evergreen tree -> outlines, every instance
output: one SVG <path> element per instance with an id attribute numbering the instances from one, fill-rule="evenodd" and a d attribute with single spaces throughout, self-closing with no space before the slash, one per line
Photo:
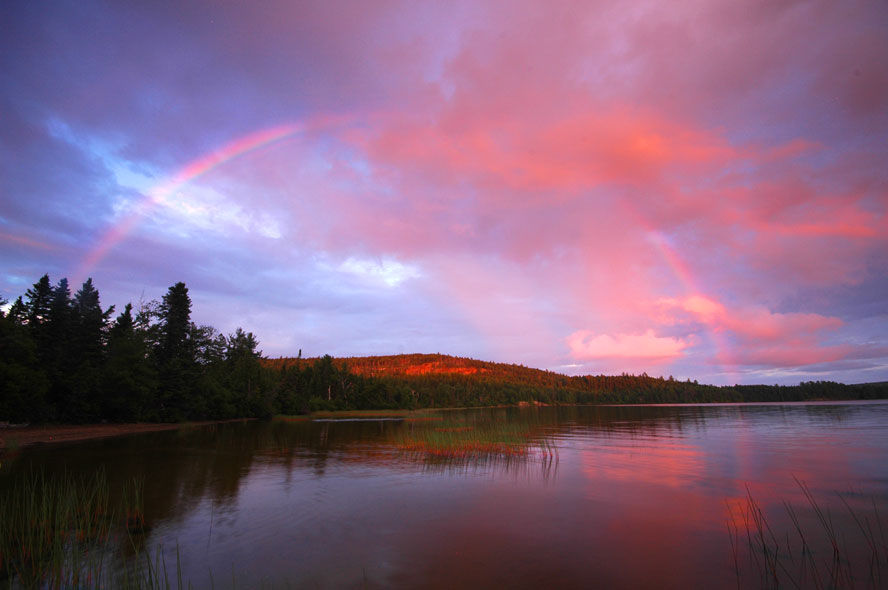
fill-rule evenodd
<path id="1" fill-rule="evenodd" d="M 50 336 L 47 329 L 47 324 L 49 316 L 52 296 L 52 289 L 48 274 L 44 274 L 25 294 L 26 299 L 25 308 L 25 319 L 37 349 L 38 359 L 45 366 L 49 362 L 50 342 Z"/>
<path id="2" fill-rule="evenodd" d="M 335 368 L 333 364 L 333 358 L 329 355 L 325 355 L 314 363 L 311 369 L 310 381 L 309 388 L 312 398 L 328 402 L 328 405 L 320 404 L 326 409 L 334 409 L 333 400 L 333 382 L 335 375 Z"/>
<path id="3" fill-rule="evenodd" d="M 270 391 L 265 385 L 263 377 L 263 371 L 259 361 L 262 352 L 258 350 L 258 341 L 252 332 L 244 332 L 241 328 L 237 328 L 236 332 L 228 337 L 225 355 L 228 386 L 237 398 L 241 400 L 244 411 L 247 415 L 262 417 L 267 417 L 272 415 L 274 411 Z"/>
<path id="4" fill-rule="evenodd" d="M 48 319 L 52 296 L 52 289 L 48 274 L 44 274 L 33 286 L 26 291 L 25 296 L 27 299 L 26 310 L 28 324 L 35 328 L 41 325 Z"/>
<path id="5" fill-rule="evenodd" d="M 63 277 L 52 291 L 47 319 L 48 331 L 51 341 L 53 357 L 58 357 L 65 352 L 72 334 L 73 304 L 67 279 Z M 54 362 L 59 359 L 54 358 Z"/>
<path id="6" fill-rule="evenodd" d="M 0 317 L 0 421 L 19 423 L 46 420 L 49 416 L 49 408 L 46 403 L 45 396 L 48 389 L 48 380 L 40 368 L 36 346 L 30 332 L 22 322 L 24 315 L 12 309 L 5 317 Z M 21 304 L 21 297 L 16 302 Z"/>
<path id="7" fill-rule="evenodd" d="M 109 330 L 106 359 L 101 380 L 103 416 L 116 420 L 133 421 L 140 421 L 153 419 L 151 403 L 156 387 L 156 378 L 147 358 L 147 344 L 144 337 L 144 332 L 136 329 L 136 324 L 132 314 L 132 305 L 128 303 Z"/>
<path id="8" fill-rule="evenodd" d="M 110 318 L 115 308 L 111 306 L 105 310 L 101 309 L 99 292 L 94 287 L 90 277 L 75 295 L 73 300 L 74 312 L 77 324 L 77 337 L 75 341 L 76 352 L 83 364 L 86 364 L 93 368 L 97 368 L 100 363 L 107 337 Z"/>
<path id="9" fill-rule="evenodd" d="M 7 319 L 19 325 L 24 325 L 27 320 L 27 308 L 21 295 L 12 304 L 6 316 Z"/>
<path id="10" fill-rule="evenodd" d="M 299 414 L 305 414 L 310 411 L 308 389 L 308 379 L 306 375 L 310 374 L 310 367 L 304 371 L 297 365 L 289 368 L 283 365 L 277 379 L 277 383 L 274 391 L 275 407 L 277 412 L 290 415 Z"/>
<path id="11" fill-rule="evenodd" d="M 67 279 L 63 277 L 52 291 L 45 329 L 46 338 L 42 352 L 44 368 L 50 381 L 50 389 L 48 395 L 49 402 L 52 407 L 61 410 L 68 408 L 73 396 L 72 390 L 73 374 L 78 370 L 78 360 L 72 352 L 72 341 L 76 334 L 73 305 Z"/>
<path id="12" fill-rule="evenodd" d="M 194 403 L 197 369 L 192 337 L 194 333 L 190 319 L 191 303 L 187 288 L 183 282 L 178 282 L 167 291 L 157 309 L 159 331 L 156 352 L 158 365 L 160 413 L 161 419 L 179 421 L 194 415 Z"/>
<path id="13" fill-rule="evenodd" d="M 60 414 L 70 421 L 81 422 L 97 419 L 101 417 L 102 406 L 100 384 L 109 319 L 114 310 L 113 305 L 106 310 L 101 309 L 99 292 L 94 286 L 91 278 L 88 278 L 74 296 L 72 303 L 73 335 L 70 341 L 70 355 L 74 363 L 74 371 L 66 380 L 70 388 L 66 393 L 68 398 L 58 408 Z"/>
<path id="14" fill-rule="evenodd" d="M 186 286 L 182 281 L 169 288 L 158 309 L 158 314 L 160 322 L 160 338 L 158 354 L 162 364 L 174 361 L 182 361 L 193 362 L 194 358 L 190 354 L 188 343 L 191 325 L 190 317 L 192 304 Z"/>

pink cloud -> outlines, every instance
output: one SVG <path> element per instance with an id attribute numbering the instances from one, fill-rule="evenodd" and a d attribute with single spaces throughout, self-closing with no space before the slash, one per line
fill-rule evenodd
<path id="1" fill-rule="evenodd" d="M 697 294 L 680 299 L 664 299 L 659 302 L 662 307 L 681 309 L 705 324 L 708 330 L 729 336 L 734 343 L 728 350 L 721 351 L 721 363 L 731 365 L 755 365 L 778 366 L 809 365 L 846 358 L 852 350 L 847 346 L 824 345 L 820 343 L 824 334 L 838 329 L 844 324 L 839 318 L 810 313 L 775 313 L 761 306 L 729 307 L 710 297 Z"/>
<path id="2" fill-rule="evenodd" d="M 378 126 L 359 142 L 370 158 L 378 164 L 396 168 L 406 175 L 419 175 L 424 182 L 432 181 L 452 186 L 470 182 L 479 188 L 496 191 L 530 191 L 523 195 L 513 194 L 509 196 L 536 199 L 535 191 L 565 191 L 576 197 L 576 191 L 614 183 L 636 186 L 646 186 L 661 179 L 665 172 L 679 170 L 700 170 L 700 166 L 724 163 L 737 153 L 721 136 L 626 105 L 598 103 L 590 96 L 591 104 L 582 104 L 559 115 L 515 116 L 494 112 L 488 117 L 469 116 L 457 126 L 449 122 L 459 107 L 451 103 L 441 106 L 442 112 L 438 120 L 406 119 L 400 115 L 377 119 Z"/>
<path id="3" fill-rule="evenodd" d="M 728 330 L 754 340 L 771 340 L 783 338 L 789 334 L 804 336 L 824 330 L 839 328 L 843 322 L 838 318 L 809 313 L 774 313 L 761 306 L 753 306 L 742 308 L 729 308 L 710 297 L 695 294 L 679 300 L 664 300 L 660 303 L 669 306 L 676 306 L 697 316 L 715 329 Z"/>
<path id="4" fill-rule="evenodd" d="M 799 341 L 783 343 L 772 347 L 739 347 L 731 351 L 727 359 L 728 364 L 739 366 L 792 367 L 799 367 L 835 361 L 847 358 L 853 351 L 853 347 L 847 345 L 837 346 L 820 346 Z"/>
<path id="5" fill-rule="evenodd" d="M 640 334 L 595 334 L 588 330 L 581 330 L 571 334 L 566 341 L 573 357 L 578 359 L 625 358 L 663 359 L 679 356 L 689 343 L 681 339 L 656 336 L 652 329 Z"/>
<path id="6" fill-rule="evenodd" d="M 870 247 L 879 214 L 816 196 L 803 182 L 790 191 L 764 180 L 752 187 L 778 187 L 760 194 L 738 183 L 729 199 L 710 199 L 712 188 L 694 188 L 736 156 L 751 164 L 775 159 L 765 148 L 735 150 L 719 135 L 637 113 L 616 110 L 614 117 L 577 118 L 566 112 L 564 122 L 547 127 L 525 121 L 485 123 L 453 133 L 433 121 L 424 125 L 410 117 L 376 116 L 370 126 L 335 129 L 342 151 L 328 150 L 325 167 L 300 166 L 292 173 L 292 162 L 310 157 L 313 139 L 276 153 L 282 160 L 269 164 L 268 176 L 290 165 L 285 194 L 300 195 L 287 205 L 293 217 L 291 236 L 345 256 L 357 250 L 372 256 L 388 255 L 423 268 L 426 275 L 446 286 L 436 296 L 454 306 L 488 342 L 517 342 L 516 346 L 497 346 L 499 359 L 521 353 L 521 335 L 531 333 L 566 346 L 566 353 L 577 359 L 681 359 L 691 347 L 690 333 L 665 336 L 649 327 L 661 320 L 644 303 L 663 299 L 663 293 L 694 292 L 694 283 L 716 279 L 726 268 L 707 269 L 708 258 L 689 254 L 684 240 L 694 239 L 696 248 L 728 244 L 736 261 L 748 270 L 733 273 L 713 289 L 731 288 L 741 302 L 728 309 L 716 298 L 689 294 L 671 305 L 706 323 L 709 330 L 729 335 L 719 358 L 729 364 L 784 363 L 792 359 L 809 363 L 840 358 L 845 349 L 827 351 L 816 344 L 821 332 L 841 328 L 839 319 L 807 313 L 773 313 L 743 292 L 748 282 L 737 277 L 755 276 L 757 261 L 802 274 L 809 263 L 831 281 L 849 272 L 830 266 Z M 824 256 L 791 258 L 798 248 L 826 248 L 823 238 L 838 240 Z M 664 255 L 661 243 L 646 238 L 653 232 L 671 239 L 676 261 Z M 731 243 L 749 231 L 757 238 L 753 249 Z M 678 232 L 669 210 L 680 210 L 688 231 Z M 630 187 L 597 194 L 598 183 Z M 673 175 L 689 180 L 686 190 L 675 191 Z M 722 267 L 735 263 L 723 253 L 711 259 Z M 571 336 L 565 341 L 556 335 L 566 327 Z M 695 235 L 695 223 L 712 229 Z M 596 334 L 575 328 L 596 325 Z M 534 158 L 534 144 L 545 148 Z M 769 350 L 768 356 L 744 350 Z M 448 257 L 460 264 L 441 264 Z M 790 161 L 798 150 L 789 146 Z M 743 349 L 728 350 L 732 341 Z M 754 174 L 743 181 L 760 182 Z"/>
<path id="7" fill-rule="evenodd" d="M 245 88 L 244 96 L 267 99 L 256 106 L 230 98 L 239 122 L 245 112 L 259 120 L 291 120 L 295 108 L 309 132 L 235 161 L 199 179 L 233 211 L 274 223 L 274 247 L 263 236 L 237 237 L 283 267 L 295 258 L 316 256 L 335 268 L 348 260 L 390 260 L 421 270 L 423 279 L 408 286 L 453 315 L 455 326 L 501 359 L 550 366 L 565 359 L 640 360 L 639 364 L 719 358 L 734 364 L 806 364 L 845 357 L 846 349 L 826 342 L 849 327 L 800 296 L 812 288 L 859 285 L 874 276 L 873 263 L 888 246 L 888 193 L 878 105 L 885 96 L 885 76 L 870 65 L 884 62 L 885 46 L 872 30 L 834 31 L 835 21 L 879 22 L 864 5 L 839 9 L 824 1 L 791 6 L 767 2 L 748 5 L 702 1 L 674 4 L 562 3 L 459 4 L 443 9 L 383 3 L 336 7 L 281 7 L 277 14 L 235 10 L 225 37 L 202 25 L 211 52 L 186 51 L 206 78 L 177 72 L 208 104 L 190 115 L 223 136 L 229 105 L 212 101 L 218 87 Z M 198 137 L 181 117 L 155 138 L 157 145 L 180 144 L 179 136 Z M 235 75 L 206 86 L 220 62 L 226 72 L 248 72 L 260 85 Z M 314 112 L 318 105 L 344 116 L 327 117 Z M 413 330 L 424 330 L 422 318 L 406 318 Z M 150 121 L 122 110 L 121 121 Z M 112 86 L 101 90 L 116 101 L 123 94 Z M 199 10 L 182 17 L 204 22 Z"/>
<path id="8" fill-rule="evenodd" d="M 760 275 L 790 276 L 800 283 L 858 282 L 865 271 L 862 258 L 884 234 L 884 213 L 864 207 L 846 190 L 817 189 L 811 179 L 818 168 L 804 162 L 813 153 L 831 158 L 832 146 L 818 137 L 798 133 L 784 141 L 737 141 L 730 120 L 715 122 L 699 115 L 707 109 L 747 99 L 753 88 L 770 88 L 798 57 L 780 49 L 788 42 L 783 28 L 817 16 L 814 6 L 790 10 L 761 6 L 738 12 L 731 4 L 692 3 L 668 10 L 653 3 L 627 13 L 608 6 L 559 5 L 543 9 L 528 2 L 510 6 L 508 20 L 495 5 L 454 9 L 464 28 L 459 36 L 448 27 L 444 50 L 405 33 L 421 14 L 410 10 L 399 19 L 396 40 L 377 47 L 367 40 L 376 37 L 359 25 L 379 22 L 397 10 L 360 11 L 336 42 L 349 64 L 359 48 L 381 58 L 397 82 L 392 91 L 412 98 L 357 114 L 358 125 L 335 135 L 367 163 L 371 176 L 345 189 L 330 190 L 352 172 L 341 166 L 319 180 L 326 203 L 314 233 L 326 234 L 332 248 L 360 247 L 410 255 L 442 249 L 494 252 L 514 260 L 580 247 L 601 253 L 610 242 L 583 234 L 630 234 L 618 244 L 624 259 L 647 255 L 647 248 L 629 243 L 638 236 L 626 216 L 614 209 L 627 204 L 655 230 L 676 234 L 675 246 L 696 272 L 718 282 L 718 290 L 735 288 L 735 276 Z M 695 250 L 722 248 L 732 253 L 715 257 L 712 268 Z M 871 55 L 880 49 L 871 44 L 853 55 Z M 691 26 L 690 15 L 715 27 Z M 310 18 L 324 20 L 323 12 L 310 12 Z M 330 30 L 331 22 L 320 22 L 319 30 Z M 837 238 L 824 247 L 821 238 Z"/>

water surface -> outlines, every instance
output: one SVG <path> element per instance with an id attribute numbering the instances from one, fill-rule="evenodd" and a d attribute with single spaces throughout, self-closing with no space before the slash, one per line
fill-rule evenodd
<path id="1" fill-rule="evenodd" d="M 829 557 L 829 542 L 805 493 L 805 486 L 841 533 L 845 562 L 866 561 L 869 549 L 852 512 L 876 530 L 876 513 L 888 513 L 888 402 L 861 403 L 520 408 L 447 411 L 418 420 L 303 421 L 232 424 L 29 449 L 5 461 L 0 471 L 0 486 L 36 466 L 47 471 L 91 472 L 103 467 L 114 489 L 135 478 L 144 479 L 145 511 L 152 528 L 142 541 L 146 547 L 162 546 L 173 559 L 177 545 L 184 574 L 198 587 L 225 587 L 234 576 L 241 588 L 264 582 L 314 588 L 513 587 L 716 588 L 759 586 L 769 573 L 748 552 L 751 495 L 784 547 L 779 557 L 797 577 L 802 556 L 791 552 L 798 535 L 786 507 L 793 508 L 815 559 Z M 451 456 L 406 449 L 405 442 L 425 432 L 478 433 L 506 424 L 517 454 L 478 451 Z M 856 585 L 888 580 L 888 566 L 881 578 L 857 573 Z M 815 585 L 815 566 L 804 571 L 801 586 Z"/>

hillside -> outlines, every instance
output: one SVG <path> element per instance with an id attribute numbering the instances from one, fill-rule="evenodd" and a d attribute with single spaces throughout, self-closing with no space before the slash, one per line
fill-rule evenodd
<path id="1" fill-rule="evenodd" d="M 593 375 L 571 377 L 554 372 L 530 368 L 519 365 L 490 362 L 438 354 L 406 354 L 383 356 L 312 359 L 281 358 L 263 360 L 266 366 L 283 374 L 289 371 L 310 373 L 325 360 L 335 370 L 386 391 L 389 396 L 396 394 L 422 407 L 467 406 L 525 402 L 560 403 L 685 403 L 708 402 L 796 401 L 816 399 L 871 399 L 888 397 L 888 386 L 881 384 L 846 385 L 832 382 L 809 382 L 794 386 L 750 385 L 742 386 L 715 386 L 642 375 Z"/>
<path id="2" fill-rule="evenodd" d="M 470 375 L 493 378 L 500 380 L 530 382 L 558 382 L 563 384 L 569 377 L 547 371 L 517 365 L 491 362 L 439 354 L 417 354 L 410 354 L 337 358 L 333 361 L 339 366 L 345 366 L 351 374 L 367 377 L 393 377 L 435 375 Z M 280 358 L 264 360 L 267 366 L 277 368 L 298 366 L 303 367 L 313 363 L 318 359 L 311 358 L 305 359 Z"/>

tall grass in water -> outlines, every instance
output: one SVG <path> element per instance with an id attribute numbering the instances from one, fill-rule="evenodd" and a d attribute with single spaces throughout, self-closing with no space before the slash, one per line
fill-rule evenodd
<path id="1" fill-rule="evenodd" d="M 89 575 L 101 573 L 103 559 L 96 547 L 104 544 L 110 532 L 108 489 L 102 474 L 97 474 L 92 481 L 76 481 L 70 477 L 49 481 L 43 474 L 33 474 L 16 482 L 0 499 L 0 580 L 16 581 L 24 587 L 75 587 L 83 582 L 88 583 Z"/>
<path id="2" fill-rule="evenodd" d="M 479 459 L 497 457 L 526 457 L 533 454 L 548 458 L 557 458 L 557 449 L 545 436 L 538 436 L 535 428 L 530 424 L 499 421 L 460 422 L 443 422 L 424 424 L 409 424 L 397 433 L 394 442 L 396 446 L 407 453 L 416 454 L 430 458 L 447 459 Z"/>
<path id="3" fill-rule="evenodd" d="M 0 493 L 0 588 L 48 588 L 53 589 L 82 588 L 170 588 L 166 567 L 160 551 L 153 562 L 138 548 L 137 537 L 147 530 L 142 510 L 140 485 L 136 482 L 122 492 L 122 501 L 113 504 L 104 473 L 100 471 L 90 477 L 76 478 L 72 475 L 48 476 L 42 473 L 31 473 L 18 479 Z M 128 545 L 133 548 L 135 557 L 125 563 L 114 563 L 115 550 Z"/>
<path id="4" fill-rule="evenodd" d="M 852 507 L 844 496 L 836 494 L 843 507 L 837 514 L 817 502 L 807 485 L 797 479 L 805 500 L 805 507 L 800 511 L 786 501 L 783 505 L 790 524 L 787 530 L 776 530 L 748 489 L 745 503 L 737 514 L 729 504 L 728 527 L 738 588 L 757 587 L 761 588 L 868 589 L 888 588 L 888 546 L 884 522 L 873 499 L 872 510 Z"/>

